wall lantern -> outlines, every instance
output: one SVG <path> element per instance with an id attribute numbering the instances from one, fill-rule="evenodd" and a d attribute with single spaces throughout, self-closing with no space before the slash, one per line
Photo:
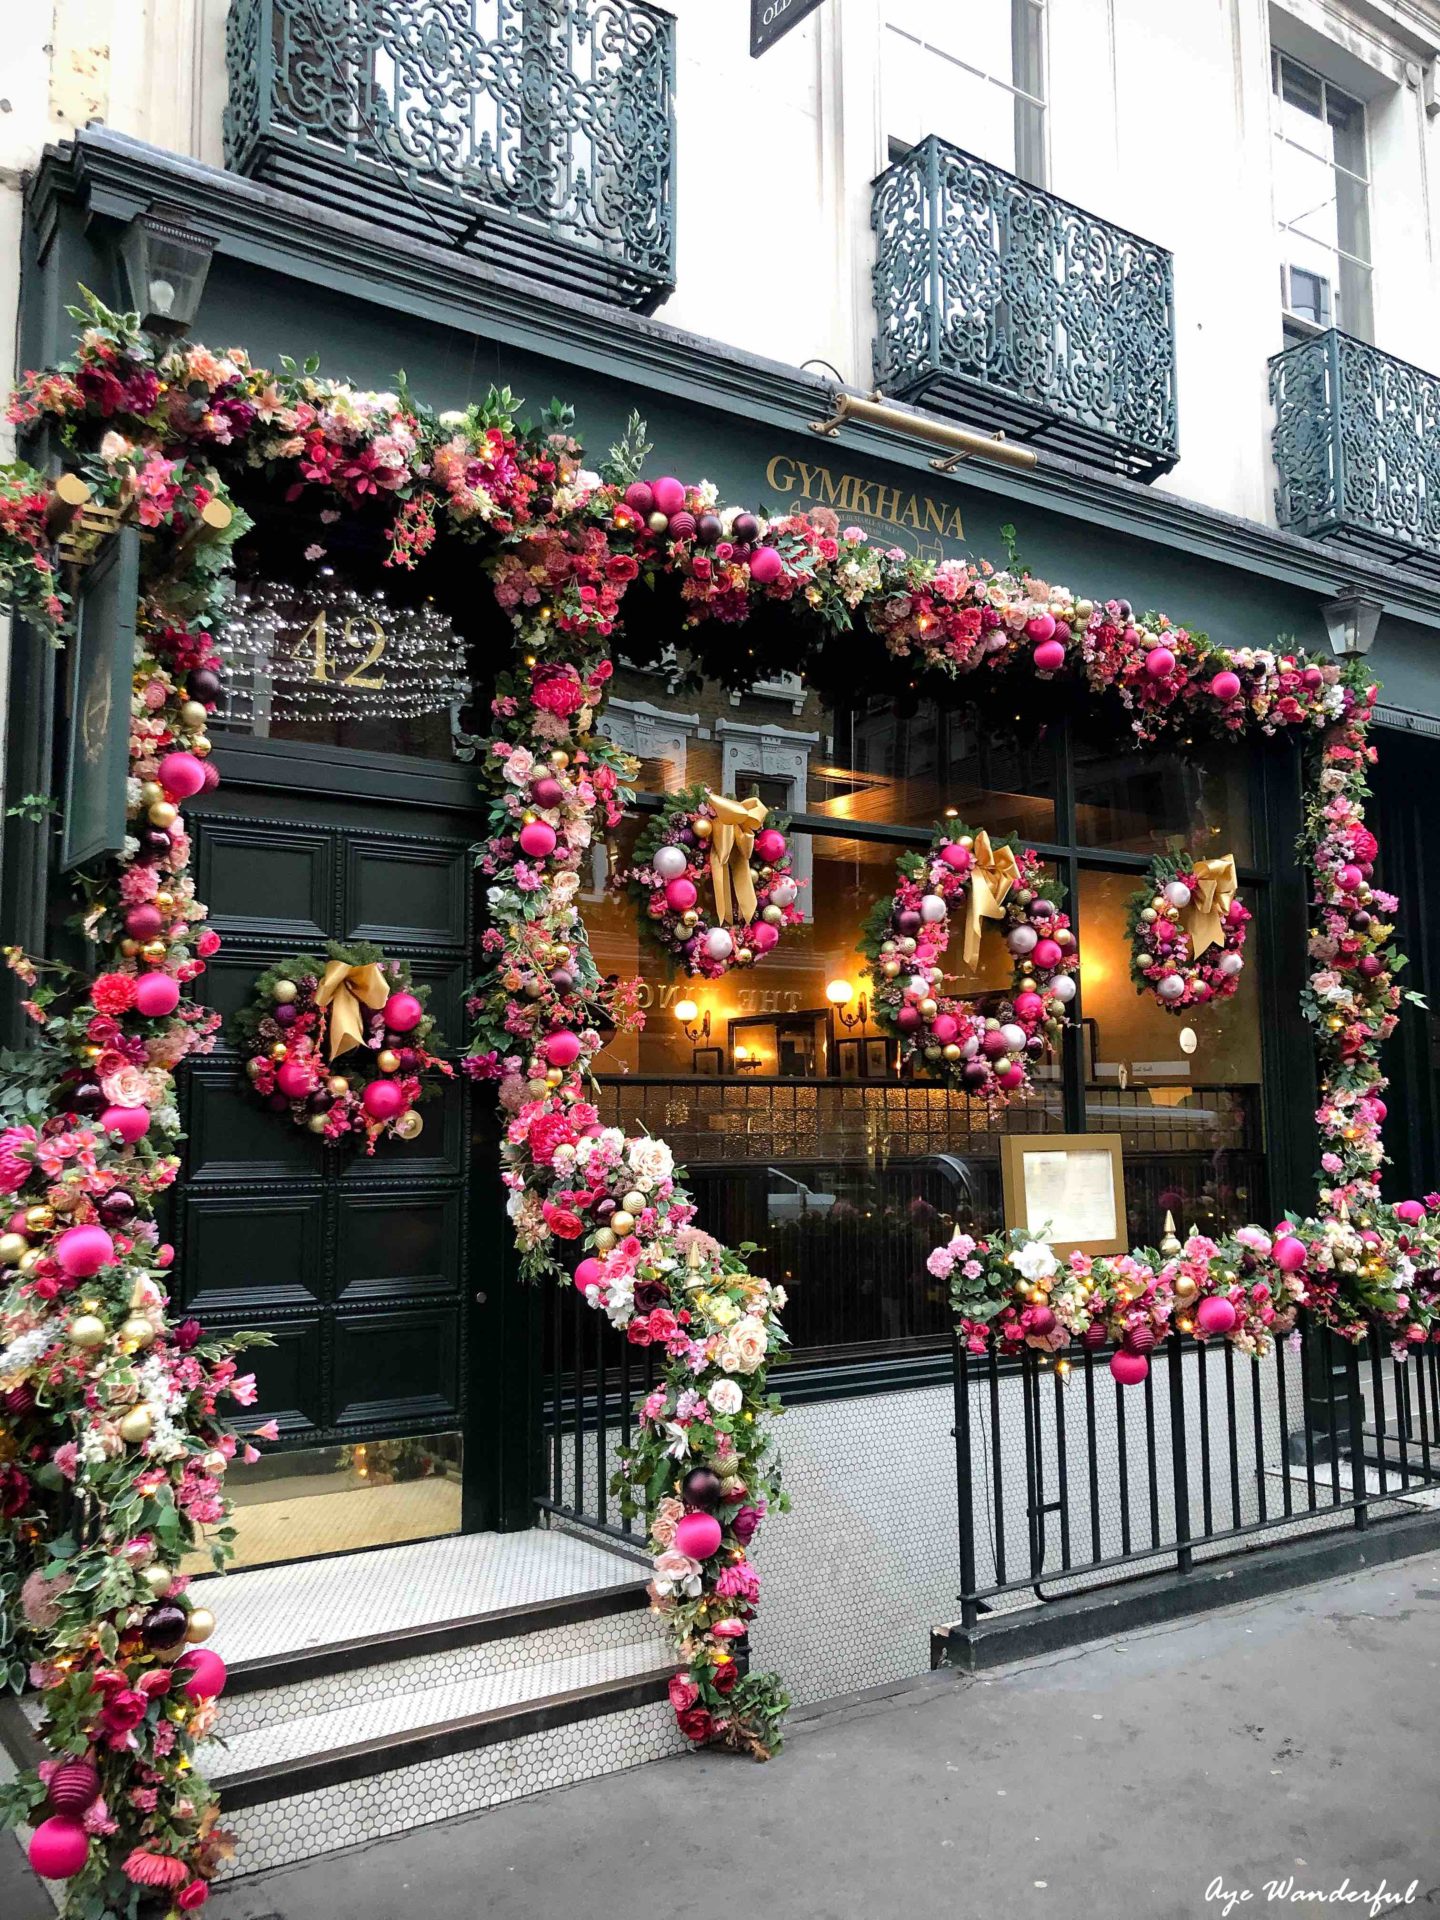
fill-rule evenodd
<path id="1" fill-rule="evenodd" d="M 847 422 L 875 426 L 949 451 L 929 463 L 936 471 L 951 472 L 966 459 L 976 457 L 1021 470 L 1035 467 L 1038 459 L 1034 450 L 1008 441 L 1001 431 L 988 436 L 921 412 L 893 405 L 878 393 L 866 398 L 841 390 L 831 393 L 832 415 L 823 420 L 809 422 L 813 432 L 833 438 Z"/>
<path id="2" fill-rule="evenodd" d="M 1321 611 L 1325 621 L 1333 652 L 1340 657 L 1357 657 L 1369 654 L 1383 609 L 1380 603 L 1363 597 L 1357 589 L 1347 589 L 1337 598 L 1322 605 Z"/>
<path id="3" fill-rule="evenodd" d="M 214 240 L 192 229 L 183 209 L 158 203 L 132 219 L 120 242 L 119 252 L 131 306 L 140 313 L 146 331 L 174 339 L 184 335 L 195 320 L 215 246 Z"/>

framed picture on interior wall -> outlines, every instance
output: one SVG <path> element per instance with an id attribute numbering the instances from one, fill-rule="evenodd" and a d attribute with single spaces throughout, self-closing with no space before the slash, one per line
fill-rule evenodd
<path id="1" fill-rule="evenodd" d="M 698 1077 L 720 1077 L 723 1071 L 724 1051 L 722 1047 L 698 1047 L 693 1050 L 692 1071 Z"/>
<path id="2" fill-rule="evenodd" d="M 891 1043 L 885 1038 L 869 1038 L 863 1042 L 865 1053 L 865 1078 L 880 1080 L 889 1079 L 891 1072 Z"/>
<path id="3" fill-rule="evenodd" d="M 1120 1134 L 1004 1135 L 1000 1143 L 1005 1226 L 1009 1229 L 1021 1229 L 1046 1238 L 1063 1259 L 1075 1251 L 1094 1257 L 1124 1252 L 1129 1246 L 1125 1201 L 1123 1156 Z"/>
<path id="4" fill-rule="evenodd" d="M 845 1039 L 841 1038 L 835 1043 L 838 1077 L 843 1080 L 855 1081 L 862 1077 L 863 1063 L 862 1049 L 864 1044 L 860 1039 Z"/>
<path id="5" fill-rule="evenodd" d="M 61 861 L 67 870 L 123 848 L 126 832 L 131 693 L 135 669 L 135 634 L 140 544 L 138 528 L 125 525 L 111 538 L 82 577 L 78 591 L 69 688 L 70 718 Z"/>

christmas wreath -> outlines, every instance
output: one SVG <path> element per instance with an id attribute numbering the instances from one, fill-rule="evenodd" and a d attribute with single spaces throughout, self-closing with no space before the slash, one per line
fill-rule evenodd
<path id="1" fill-rule="evenodd" d="M 388 959 L 369 942 L 346 946 L 330 943 L 326 959 L 294 954 L 270 967 L 256 982 L 254 1003 L 235 1015 L 236 1032 L 248 1056 L 244 1070 L 253 1089 L 269 1107 L 331 1143 L 364 1141 L 367 1154 L 389 1133 L 405 1141 L 416 1139 L 424 1125 L 416 1104 L 434 1088 L 434 1075 L 453 1076 L 453 1068 L 429 1050 L 436 1023 L 426 1010 L 429 987 L 414 987 L 407 962 Z"/>
<path id="2" fill-rule="evenodd" d="M 680 957 L 688 974 L 718 979 L 735 966 L 748 966 L 777 946 L 782 928 L 801 923 L 787 837 L 789 820 L 756 798 L 740 800 L 698 786 L 671 796 L 637 843 L 633 864 L 621 877 L 641 911 L 642 924 L 665 950 Z"/>
<path id="3" fill-rule="evenodd" d="M 873 1020 L 899 1039 L 902 1061 L 917 1062 L 930 1075 L 1001 1106 L 1030 1088 L 1030 1065 L 1058 1040 L 1074 993 L 1078 952 L 1059 889 L 1035 851 L 942 821 L 927 852 L 901 855 L 896 892 L 871 910 L 861 947 L 871 966 Z M 988 996 L 988 1011 L 944 993 L 941 960 L 950 943 L 954 914 L 964 911 L 964 960 L 970 970 L 976 965 L 984 921 L 998 920 L 1015 962 L 1011 990 L 1003 997 Z"/>
<path id="4" fill-rule="evenodd" d="M 1198 860 L 1184 855 L 1163 855 L 1151 864 L 1146 885 L 1130 898 L 1127 911 L 1131 972 L 1138 993 L 1151 995 L 1163 1009 L 1174 1014 L 1235 994 L 1244 968 L 1243 949 L 1251 915 L 1238 898 L 1234 856 Z"/>

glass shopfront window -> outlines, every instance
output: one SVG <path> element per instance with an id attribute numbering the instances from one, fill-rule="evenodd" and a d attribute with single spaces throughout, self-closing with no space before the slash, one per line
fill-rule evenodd
<path id="1" fill-rule="evenodd" d="M 793 816 L 791 844 L 805 918 L 762 962 L 714 981 L 688 979 L 641 933 L 632 901 L 605 889 L 607 873 L 626 866 L 639 828 L 631 821 L 596 858 L 584 911 L 601 971 L 641 977 L 648 1021 L 641 1034 L 615 1037 L 599 1056 L 607 1121 L 664 1135 L 687 1168 L 706 1226 L 728 1242 L 754 1241 L 762 1268 L 790 1291 L 786 1322 L 800 1360 L 847 1359 L 941 1347 L 950 1331 L 945 1290 L 925 1270 L 925 1255 L 957 1225 L 988 1231 L 1003 1225 L 999 1160 L 1005 1133 L 1120 1132 L 1125 1144 L 1130 1236 L 1154 1245 L 1171 1211 L 1178 1226 L 1220 1227 L 1262 1214 L 1265 1206 L 1260 1057 L 1262 964 L 1258 915 L 1250 931 L 1243 984 L 1234 999 L 1176 1019 L 1133 990 L 1124 913 L 1154 854 L 1180 845 L 1199 855 L 1234 852 L 1252 911 L 1265 880 L 1255 869 L 1248 750 L 1194 758 L 1087 741 L 1063 720 L 1009 721 L 1013 733 L 967 708 L 897 707 L 876 701 L 840 714 L 796 681 L 770 683 L 738 698 L 713 687 L 668 690 L 663 676 L 621 669 L 605 725 L 641 756 L 651 794 L 702 783 L 743 797 L 753 791 Z M 899 1070 L 896 1048 L 870 1017 L 867 967 L 857 947 L 871 906 L 894 891 L 898 853 L 927 845 L 936 820 L 952 809 L 968 826 L 1035 845 L 1067 893 L 1082 955 L 1080 1019 L 1067 1047 L 1035 1068 L 1033 1094 L 996 1115 L 962 1093 Z M 969 997 L 1010 986 L 1011 957 L 992 928 L 971 975 L 951 948 L 950 990 Z"/>

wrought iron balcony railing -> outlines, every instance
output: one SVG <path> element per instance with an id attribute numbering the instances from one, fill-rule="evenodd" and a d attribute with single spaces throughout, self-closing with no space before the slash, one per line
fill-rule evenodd
<path id="1" fill-rule="evenodd" d="M 505 268 L 649 312 L 674 285 L 674 21 L 644 0 L 231 0 L 227 26 L 229 97 L 224 126 L 226 166 L 406 235 L 449 244 Z"/>
<path id="2" fill-rule="evenodd" d="M 877 317 L 876 378 L 882 390 L 1104 467 L 1148 480 L 1169 470 L 1178 459 L 1172 261 L 1169 253 L 931 135 L 880 175 L 873 190 L 872 223 L 877 239 L 874 291 Z"/>
<path id="3" fill-rule="evenodd" d="M 1420 572 L 1440 574 L 1440 379 L 1333 328 L 1275 355 L 1270 362 L 1270 391 L 1276 414 L 1272 440 L 1278 480 L 1276 503 L 1280 526 L 1303 535 L 1346 543 L 1407 561 Z"/>

